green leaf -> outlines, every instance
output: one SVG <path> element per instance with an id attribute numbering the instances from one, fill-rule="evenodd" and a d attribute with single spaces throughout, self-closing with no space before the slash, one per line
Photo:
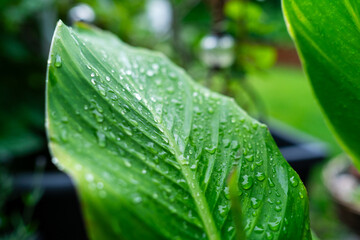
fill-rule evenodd
<path id="1" fill-rule="evenodd" d="M 359 82 L 360 70 L 359 54 L 360 46 L 360 21 L 359 14 L 360 0 L 354 0 L 330 1 L 324 0 L 309 1 L 299 0 L 283 0 L 283 9 L 286 20 L 288 24 L 288 29 L 296 43 L 297 49 L 301 57 L 303 66 L 310 80 L 317 98 L 324 111 L 332 128 L 340 143 L 347 152 L 352 158 L 360 170 L 360 80 Z"/>
<path id="2" fill-rule="evenodd" d="M 79 25 L 77 29 L 71 29 L 59 22 L 55 32 L 49 58 L 47 85 L 47 128 L 50 147 L 56 164 L 73 178 L 79 192 L 89 234 L 92 239 L 145 239 L 235 239 L 235 228 L 233 218 L 230 212 L 229 190 L 226 179 L 234 167 L 239 172 L 238 183 L 243 217 L 246 225 L 244 231 L 249 239 L 310 239 L 307 192 L 298 177 L 281 155 L 268 130 L 265 126 L 252 119 L 229 98 L 212 92 L 194 82 L 184 71 L 173 64 L 161 54 L 128 46 L 111 34 L 85 25 Z"/>

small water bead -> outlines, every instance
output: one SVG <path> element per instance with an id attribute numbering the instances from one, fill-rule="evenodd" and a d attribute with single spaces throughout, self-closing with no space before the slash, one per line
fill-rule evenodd
<path id="1" fill-rule="evenodd" d="M 256 209 L 260 207 L 261 203 L 261 201 L 260 201 L 256 198 L 252 198 L 250 199 L 251 201 L 251 205 L 253 209 Z"/>
<path id="2" fill-rule="evenodd" d="M 98 123 L 102 123 L 104 121 L 104 117 L 102 113 L 101 113 L 96 109 L 95 108 L 92 112 L 95 118 Z"/>
<path id="3" fill-rule="evenodd" d="M 228 207 L 225 205 L 219 205 L 218 208 L 219 212 L 221 216 L 226 216 L 226 215 L 228 211 Z"/>
<path id="4" fill-rule="evenodd" d="M 106 96 L 106 92 L 104 88 L 100 85 L 98 85 L 98 87 L 99 91 L 102 96 Z"/>
<path id="5" fill-rule="evenodd" d="M 61 118 L 61 121 L 64 123 L 68 123 L 69 120 L 67 116 L 65 116 Z"/>
<path id="6" fill-rule="evenodd" d="M 146 73 L 147 76 L 150 77 L 154 76 L 154 72 L 151 70 L 147 70 Z"/>
<path id="7" fill-rule="evenodd" d="M 68 133 L 66 129 L 63 129 L 62 131 L 61 129 L 60 138 L 63 142 L 68 142 L 69 138 L 68 137 Z"/>
<path id="8" fill-rule="evenodd" d="M 129 160 L 124 160 L 124 163 L 126 167 L 131 167 L 132 166 Z"/>
<path id="9" fill-rule="evenodd" d="M 253 154 L 248 154 L 250 155 L 246 155 L 245 157 L 247 161 L 251 162 L 255 159 L 254 158 Z"/>
<path id="10" fill-rule="evenodd" d="M 156 72 L 159 68 L 159 65 L 155 63 L 154 64 L 153 62 L 152 67 Z"/>
<path id="11" fill-rule="evenodd" d="M 252 163 L 250 166 L 251 171 L 254 171 L 255 169 L 255 165 Z"/>
<path id="12" fill-rule="evenodd" d="M 290 178 L 290 182 L 293 187 L 294 187 L 298 186 L 298 182 L 299 183 L 295 176 L 293 176 Z"/>
<path id="13" fill-rule="evenodd" d="M 60 68 L 62 65 L 62 61 L 61 56 L 57 54 L 55 57 L 55 64 L 54 62 L 55 67 Z"/>
<path id="14" fill-rule="evenodd" d="M 259 233 L 259 234 L 264 232 L 264 227 L 260 225 L 261 226 L 255 226 L 254 228 L 254 232 Z"/>
<path id="15" fill-rule="evenodd" d="M 268 177 L 268 182 L 270 187 L 274 187 L 275 185 L 271 179 L 269 178 Z"/>
<path id="16" fill-rule="evenodd" d="M 106 138 L 105 134 L 99 131 L 96 132 L 98 143 L 98 145 L 101 147 L 105 147 L 106 145 Z"/>
<path id="17" fill-rule="evenodd" d="M 110 82 L 110 78 L 111 77 L 107 76 L 105 77 L 106 81 Z"/>
<path id="18" fill-rule="evenodd" d="M 214 147 L 206 147 L 205 150 L 211 154 L 214 154 L 217 149 L 216 146 L 212 146 Z"/>
<path id="19" fill-rule="evenodd" d="M 299 196 L 302 200 L 304 197 L 304 196 L 302 192 L 299 192 Z"/>
<path id="20" fill-rule="evenodd" d="M 230 199 L 230 196 L 229 187 L 225 187 L 224 190 L 225 197 L 228 199 Z"/>
<path id="21" fill-rule="evenodd" d="M 174 93 L 175 92 L 175 88 L 171 86 L 166 89 L 168 93 Z"/>
<path id="22" fill-rule="evenodd" d="M 275 206 L 275 211 L 279 212 L 283 209 L 282 208 L 281 206 Z"/>
<path id="23" fill-rule="evenodd" d="M 222 142 L 225 148 L 228 148 L 230 145 L 231 141 L 228 139 L 223 139 Z"/>
<path id="24" fill-rule="evenodd" d="M 266 232 L 266 239 L 268 240 L 272 240 L 273 238 L 273 234 L 270 232 Z"/>
<path id="25" fill-rule="evenodd" d="M 142 202 L 142 200 L 141 196 L 135 196 L 133 199 L 134 203 L 138 204 Z"/>
<path id="26" fill-rule="evenodd" d="M 175 79 L 176 78 L 176 74 L 174 72 L 170 72 L 169 75 L 170 78 Z"/>
<path id="27" fill-rule="evenodd" d="M 142 98 L 141 98 L 140 94 L 136 93 L 134 93 L 134 95 L 138 101 L 141 101 Z"/>
<path id="28" fill-rule="evenodd" d="M 261 172 L 257 172 L 256 175 L 255 174 L 257 180 L 261 182 L 262 181 L 265 179 L 265 174 Z"/>
<path id="29" fill-rule="evenodd" d="M 234 150 L 238 148 L 239 148 L 239 144 L 238 141 L 234 140 L 231 142 L 231 148 Z"/>
<path id="30" fill-rule="evenodd" d="M 281 219 L 281 217 L 276 217 L 276 220 L 272 222 L 269 222 L 268 224 L 269 228 L 273 231 L 278 231 L 280 227 Z"/>
<path id="31" fill-rule="evenodd" d="M 257 166 L 261 166 L 263 164 L 263 160 L 258 160 L 260 161 L 256 161 L 255 163 Z"/>
<path id="32" fill-rule="evenodd" d="M 93 77 L 95 77 L 95 73 L 93 71 L 90 76 Z"/>
<path id="33" fill-rule="evenodd" d="M 96 82 L 94 78 L 92 78 L 91 81 L 92 84 L 95 85 L 96 85 Z"/>
<path id="34" fill-rule="evenodd" d="M 242 175 L 242 180 L 241 184 L 243 189 L 247 190 L 251 188 L 253 184 L 253 180 L 251 176 L 245 175 L 243 177 Z"/>

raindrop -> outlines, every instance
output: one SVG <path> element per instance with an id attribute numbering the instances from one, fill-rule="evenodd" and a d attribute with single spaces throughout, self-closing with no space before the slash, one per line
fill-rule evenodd
<path id="1" fill-rule="evenodd" d="M 60 55 L 56 55 L 55 60 L 55 65 L 54 63 L 55 67 L 60 68 L 62 65 L 62 60 Z"/>
<path id="2" fill-rule="evenodd" d="M 269 222 L 268 224 L 269 228 L 273 231 L 278 231 L 280 227 L 281 220 L 280 216 L 279 218 L 278 216 L 274 222 Z"/>
<path id="3" fill-rule="evenodd" d="M 141 97 L 138 93 L 134 93 L 134 97 L 135 96 L 137 100 L 141 101 L 142 98 Z"/>
<path id="4" fill-rule="evenodd" d="M 280 206 L 276 206 L 275 209 L 275 211 L 280 212 L 282 209 L 282 207 Z"/>
<path id="5" fill-rule="evenodd" d="M 98 145 L 101 147 L 105 147 L 106 145 L 106 138 L 105 134 L 99 131 L 96 132 L 96 133 L 98 141 Z"/>
<path id="6" fill-rule="evenodd" d="M 253 184 L 253 180 L 251 176 L 245 175 L 243 176 L 242 177 L 242 183 L 241 181 L 242 188 L 246 190 L 251 188 Z"/>
<path id="7" fill-rule="evenodd" d="M 139 196 L 135 196 L 133 200 L 135 204 L 136 203 L 137 204 L 142 202 L 142 198 Z"/>
<path id="8" fill-rule="evenodd" d="M 304 197 L 303 193 L 301 192 L 299 192 L 299 195 L 302 200 Z"/>
<path id="9" fill-rule="evenodd" d="M 230 199 L 230 196 L 229 187 L 225 187 L 224 190 L 225 197 L 228 199 Z"/>
<path id="10" fill-rule="evenodd" d="M 64 128 L 61 132 L 61 133 L 60 137 L 63 142 L 67 142 L 68 140 L 68 134 L 66 130 Z"/>
<path id="11" fill-rule="evenodd" d="M 205 150 L 211 154 L 214 154 L 217 148 L 214 146 L 212 147 L 206 147 Z"/>
<path id="12" fill-rule="evenodd" d="M 256 179 L 259 181 L 263 181 L 265 178 L 265 174 L 261 172 L 257 172 L 256 175 Z"/>
<path id="13" fill-rule="evenodd" d="M 103 114 L 102 114 L 97 110 L 95 109 L 91 112 L 94 114 L 95 118 L 98 123 L 102 123 L 104 121 L 104 117 Z"/>
<path id="14" fill-rule="evenodd" d="M 272 240 L 273 238 L 273 234 L 270 232 L 266 232 L 266 239 L 268 240 Z"/>
<path id="15" fill-rule="evenodd" d="M 254 232 L 259 233 L 265 232 L 264 231 L 264 230 L 263 226 L 255 226 L 254 228 Z"/>
<path id="16" fill-rule="evenodd" d="M 295 176 L 293 176 L 290 178 L 290 182 L 293 187 L 294 187 L 298 186 L 298 182 L 299 183 L 297 179 L 296 180 Z"/>
<path id="17" fill-rule="evenodd" d="M 252 162 L 254 159 L 253 154 L 249 154 L 251 155 L 246 155 L 245 157 L 247 161 Z"/>
<path id="18" fill-rule="evenodd" d="M 173 79 L 176 78 L 176 74 L 172 72 L 170 74 L 169 72 L 169 77 Z"/>
<path id="19" fill-rule="evenodd" d="M 102 96 L 106 96 L 106 92 L 104 88 L 100 85 L 98 85 L 98 87 L 99 91 Z"/>
<path id="20" fill-rule="evenodd" d="M 227 211 L 227 206 L 225 205 L 219 205 L 218 207 L 220 215 L 224 217 L 225 215 L 226 217 Z"/>
<path id="21" fill-rule="evenodd" d="M 232 142 L 228 139 L 223 139 L 222 141 L 225 148 L 228 148 L 230 146 L 230 142 Z"/>
<path id="22" fill-rule="evenodd" d="M 152 63 L 152 67 L 156 72 L 159 68 L 159 65 L 155 63 L 153 65 Z"/>
<path id="23" fill-rule="evenodd" d="M 269 178 L 268 177 L 268 182 L 270 187 L 274 187 L 275 185 L 271 179 Z"/>
<path id="24" fill-rule="evenodd" d="M 253 209 L 255 209 L 259 208 L 260 204 L 261 206 L 261 201 L 260 201 L 256 198 L 251 198 L 251 205 Z"/>
<path id="25" fill-rule="evenodd" d="M 154 76 L 154 72 L 151 70 L 147 70 L 146 73 L 147 76 L 150 77 Z"/>

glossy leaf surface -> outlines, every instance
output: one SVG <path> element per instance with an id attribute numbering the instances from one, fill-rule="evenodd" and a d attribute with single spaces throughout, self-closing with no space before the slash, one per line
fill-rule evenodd
<path id="1" fill-rule="evenodd" d="M 360 47 L 360 0 L 344 0 L 334 1 L 318 0 L 314 1 L 294 0 L 283 0 L 283 8 L 289 31 L 296 43 L 298 52 L 301 56 L 302 64 L 310 80 L 317 98 L 324 111 L 333 130 L 343 147 L 353 159 L 358 168 L 360 168 L 360 65 L 359 57 Z"/>
<path id="2" fill-rule="evenodd" d="M 194 82 L 183 70 L 173 64 L 161 54 L 128 46 L 111 34 L 85 25 L 80 25 L 74 30 L 59 22 L 55 32 L 49 58 L 47 86 L 47 127 L 50 147 L 56 164 L 73 178 L 80 195 L 89 234 L 92 239 L 178 239 L 235 239 L 235 226 L 230 210 L 229 189 L 226 181 L 230 172 L 237 168 L 238 175 L 239 199 L 245 225 L 244 231 L 248 239 L 310 239 L 307 193 L 298 176 L 281 155 L 267 128 L 251 118 L 235 104 L 233 100 L 210 91 Z"/>

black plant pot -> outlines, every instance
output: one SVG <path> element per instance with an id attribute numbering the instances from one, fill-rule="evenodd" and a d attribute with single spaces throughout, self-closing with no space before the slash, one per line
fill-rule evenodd
<path id="1" fill-rule="evenodd" d="M 360 204 L 357 198 L 354 200 L 353 195 L 360 186 L 360 173 L 356 170 L 354 166 L 351 162 L 347 155 L 343 154 L 332 159 L 328 162 L 323 170 L 323 180 L 327 189 L 329 192 L 336 207 L 336 211 L 338 216 L 341 221 L 353 231 L 357 235 L 356 239 L 360 238 Z"/>
<path id="2" fill-rule="evenodd" d="M 36 181 L 36 175 L 32 172 L 23 172 L 15 175 L 14 186 L 14 200 L 8 204 L 8 209 L 16 209 L 23 208 L 22 202 L 20 196 L 27 192 L 29 192 L 36 186 L 43 189 L 43 195 L 34 210 L 33 220 L 38 224 L 37 228 L 38 234 L 40 239 L 51 240 L 75 239 L 79 240 L 87 238 L 78 200 L 75 188 L 70 178 L 65 174 L 57 170 L 54 166 L 50 166 L 48 171 L 45 172 L 38 183 Z M 323 143 L 315 142 L 306 142 L 299 140 L 297 136 L 293 135 L 289 135 L 278 129 L 272 129 L 271 132 L 281 151 L 290 164 L 297 172 L 305 183 L 309 174 L 309 172 L 313 165 L 324 159 L 328 155 Z M 50 158 L 49 154 L 45 154 L 46 158 Z"/>

